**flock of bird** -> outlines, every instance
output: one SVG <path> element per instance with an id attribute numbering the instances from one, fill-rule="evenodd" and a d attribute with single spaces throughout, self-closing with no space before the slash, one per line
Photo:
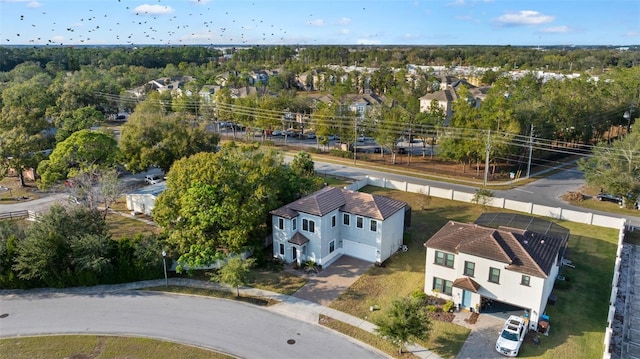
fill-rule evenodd
<path id="1" fill-rule="evenodd" d="M 46 19 L 47 12 L 43 11 L 40 15 L 45 16 L 20 15 L 20 23 L 28 23 L 38 31 L 38 37 L 26 39 L 18 32 L 14 35 L 21 44 L 48 45 L 86 44 L 95 43 L 98 37 L 103 42 L 110 38 L 112 44 L 146 44 L 153 43 L 170 45 L 200 43 L 233 43 L 254 44 L 258 43 L 273 44 L 284 43 L 288 30 L 253 17 L 248 24 L 247 14 L 260 13 L 248 7 L 256 4 L 247 2 L 247 7 L 241 14 L 232 14 L 227 10 L 220 19 L 223 10 L 206 7 L 205 2 L 200 5 L 201 12 L 192 12 L 185 16 L 169 15 L 174 10 L 168 5 L 153 5 L 155 11 L 147 11 L 143 8 L 127 6 L 118 0 L 112 11 L 102 14 L 95 14 L 93 9 L 89 9 L 87 16 L 77 19 L 68 18 Z M 127 24 L 122 20 L 134 14 L 135 19 L 131 20 L 131 24 Z M 211 20 L 212 16 L 219 19 L 217 24 Z M 46 32 L 55 33 L 47 38 Z M 121 31 L 126 28 L 129 29 L 128 34 Z M 17 41 L 6 38 L 7 42 Z M 309 18 L 313 19 L 313 14 L 309 14 Z"/>

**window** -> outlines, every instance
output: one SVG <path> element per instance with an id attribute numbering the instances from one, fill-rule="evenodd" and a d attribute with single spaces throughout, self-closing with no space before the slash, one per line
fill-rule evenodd
<path id="1" fill-rule="evenodd" d="M 293 218 L 292 223 L 292 228 L 294 231 L 297 230 L 297 218 Z"/>
<path id="2" fill-rule="evenodd" d="M 454 255 L 452 254 L 436 251 L 435 256 L 435 264 L 441 265 L 446 267 L 453 268 L 454 264 Z"/>
<path id="3" fill-rule="evenodd" d="M 280 243 L 279 245 L 279 249 L 280 255 L 284 255 L 285 253 L 285 247 L 283 243 Z"/>
<path id="4" fill-rule="evenodd" d="M 363 217 L 356 217 L 356 227 L 359 228 L 363 228 Z"/>
<path id="5" fill-rule="evenodd" d="M 465 275 L 470 277 L 474 277 L 475 265 L 475 263 L 473 262 L 465 261 L 464 274 Z"/>
<path id="6" fill-rule="evenodd" d="M 305 219 L 303 219 L 302 228 L 305 232 L 306 231 L 313 233 L 315 232 L 315 222 L 311 220 Z"/>
<path id="7" fill-rule="evenodd" d="M 530 276 L 526 275 L 522 275 L 521 279 L 521 283 L 520 284 L 524 286 L 530 286 Z"/>
<path id="8" fill-rule="evenodd" d="M 489 276 L 488 281 L 494 283 L 499 284 L 500 274 L 500 270 L 496 268 L 491 267 L 489 272 Z"/>
<path id="9" fill-rule="evenodd" d="M 350 215 L 346 213 L 344 214 L 343 215 L 343 224 L 347 226 L 351 225 L 350 224 Z"/>
<path id="10" fill-rule="evenodd" d="M 373 232 L 377 232 L 377 221 L 375 220 L 371 220 L 370 225 L 370 230 Z"/>
<path id="11" fill-rule="evenodd" d="M 332 221 L 332 227 L 335 227 L 336 225 L 336 217 L 334 214 L 331 219 Z"/>
<path id="12" fill-rule="evenodd" d="M 329 253 L 333 253 L 335 250 L 335 240 L 329 243 Z"/>
<path id="13" fill-rule="evenodd" d="M 433 279 L 433 286 L 432 290 L 441 292 L 442 293 L 448 295 L 452 295 L 452 291 L 453 283 L 450 281 L 435 277 Z"/>
<path id="14" fill-rule="evenodd" d="M 283 230 L 284 228 L 284 219 L 282 218 L 278 218 L 278 229 Z"/>

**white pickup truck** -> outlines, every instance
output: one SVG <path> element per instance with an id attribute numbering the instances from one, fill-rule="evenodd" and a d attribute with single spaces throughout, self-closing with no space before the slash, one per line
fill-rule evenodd
<path id="1" fill-rule="evenodd" d="M 528 324 L 526 318 L 513 315 L 508 318 L 500 332 L 500 335 L 496 342 L 496 346 L 495 347 L 497 352 L 505 356 L 516 357 L 518 354 L 528 329 Z"/>

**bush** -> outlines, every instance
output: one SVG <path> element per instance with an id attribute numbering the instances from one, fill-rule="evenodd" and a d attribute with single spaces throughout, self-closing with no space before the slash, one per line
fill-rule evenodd
<path id="1" fill-rule="evenodd" d="M 429 305 L 424 308 L 428 311 L 426 312 L 430 312 L 434 313 L 438 311 L 438 310 L 437 306 L 433 305 Z"/>
<path id="2" fill-rule="evenodd" d="M 353 153 L 348 151 L 344 151 L 336 149 L 330 149 L 329 152 L 329 154 L 336 157 L 347 158 L 351 158 L 353 155 Z"/>
<path id="3" fill-rule="evenodd" d="M 426 302 L 427 297 L 426 293 L 422 290 L 420 289 L 416 289 L 411 295 L 412 298 L 422 301 L 423 303 Z"/>
<path id="4" fill-rule="evenodd" d="M 453 301 L 447 301 L 443 306 L 443 311 L 445 312 L 449 312 L 453 310 L 454 305 Z"/>

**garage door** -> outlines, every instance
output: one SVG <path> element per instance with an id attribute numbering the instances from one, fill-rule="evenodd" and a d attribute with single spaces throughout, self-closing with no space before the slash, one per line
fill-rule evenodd
<path id="1" fill-rule="evenodd" d="M 372 262 L 376 262 L 376 248 L 372 246 L 365 245 L 354 241 L 344 240 L 343 243 L 343 253 L 350 256 L 367 261 Z"/>

